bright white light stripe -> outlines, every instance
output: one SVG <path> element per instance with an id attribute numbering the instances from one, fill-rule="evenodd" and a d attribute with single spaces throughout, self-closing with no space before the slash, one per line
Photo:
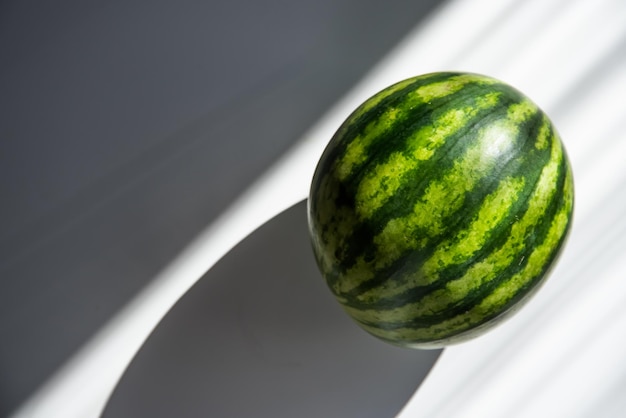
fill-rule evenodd
<path id="1" fill-rule="evenodd" d="M 597 357 L 595 362 L 588 362 L 595 373 L 589 373 L 590 377 L 596 378 L 592 385 L 595 388 L 593 392 L 586 391 L 579 410 L 572 412 L 571 418 L 585 418 L 589 417 L 598 418 L 621 418 L 626 410 L 626 376 L 626 370 L 622 369 L 624 347 L 623 343 L 615 344 L 611 342 L 601 342 L 598 346 L 610 347 L 611 351 L 606 353 L 603 347 L 601 352 L 594 353 Z M 623 336 L 624 319 L 621 317 L 615 321 L 615 326 L 605 332 L 604 337 L 616 337 Z M 602 359 L 602 365 L 596 364 L 598 358 Z M 618 364 L 620 367 L 613 367 L 612 364 Z M 622 350 L 618 353 L 614 351 Z"/>
<path id="2" fill-rule="evenodd" d="M 580 0 L 563 8 L 544 28 L 534 29 L 526 34 L 528 39 L 521 50 L 517 51 L 514 59 L 506 63 L 502 70 L 506 79 L 512 81 L 544 108 L 549 111 L 557 104 L 564 92 L 568 91 L 604 56 L 619 42 L 626 28 L 626 3 L 618 0 L 601 0 L 592 2 Z M 529 28 L 533 24 L 529 20 Z"/>
<path id="3" fill-rule="evenodd" d="M 378 90 L 391 82 L 404 79 L 419 74 L 442 70 L 469 71 L 481 72 L 481 64 L 472 67 L 460 66 L 459 60 L 480 44 L 491 28 L 498 24 L 516 4 L 517 0 L 508 0 L 495 2 L 487 0 L 458 0 L 453 2 L 447 2 L 440 11 L 419 27 L 394 49 L 388 58 L 382 61 L 379 67 L 374 69 L 372 76 L 380 75 L 384 84 L 374 87 Z M 362 84 L 357 90 L 366 85 Z"/>
<path id="4" fill-rule="evenodd" d="M 623 104 L 623 97 L 626 97 L 626 53 L 620 59 L 616 60 L 611 67 L 603 72 L 602 76 L 595 79 L 592 88 L 584 95 L 580 94 L 575 103 L 564 113 L 559 112 L 559 117 L 556 123 L 563 138 L 567 139 L 567 150 L 571 161 L 575 169 L 575 178 L 577 194 L 582 197 L 576 199 L 576 218 L 582 220 L 589 216 L 598 202 L 608 197 L 624 180 L 623 157 L 626 153 L 626 110 Z M 622 43 L 626 38 L 626 32 L 621 35 Z"/>
<path id="5" fill-rule="evenodd" d="M 569 329 L 561 334 L 566 340 L 560 340 L 553 336 L 550 341 L 557 346 L 568 348 L 563 354 L 565 359 L 554 359 L 562 366 L 552 374 L 544 373 L 543 380 L 536 379 L 536 385 L 527 389 L 527 395 L 531 395 L 532 402 L 525 402 L 524 398 L 517 401 L 518 410 L 507 417 L 521 416 L 580 417 L 598 417 L 603 415 L 596 408 L 598 398 L 610 391 L 613 384 L 617 383 L 626 376 L 626 364 L 623 359 L 626 348 L 626 309 L 626 296 L 622 282 L 626 264 L 622 258 L 621 263 L 615 263 L 611 271 L 604 275 L 601 292 L 594 292 L 598 300 L 581 300 L 585 305 L 571 311 L 578 313 L 581 309 L 589 316 L 581 318 L 575 323 L 573 318 L 565 321 Z M 535 359 L 536 363 L 528 366 L 536 370 L 539 363 L 550 367 L 549 359 L 539 354 Z M 577 341 L 572 341 L 572 336 L 578 336 Z"/>
<path id="6" fill-rule="evenodd" d="M 483 38 L 477 43 L 468 48 L 467 52 L 456 65 L 462 68 L 480 68 L 482 72 L 489 74 L 498 73 L 502 76 L 506 77 L 508 81 L 517 85 L 517 80 L 523 81 L 529 79 L 523 75 L 519 78 L 505 70 L 516 66 L 520 60 L 520 52 L 535 39 L 544 39 L 543 32 L 554 23 L 554 16 L 564 10 L 564 6 L 571 7 L 575 2 L 584 4 L 585 0 L 527 0 L 515 2 L 507 13 L 489 26 L 484 28 Z"/>
<path id="7" fill-rule="evenodd" d="M 626 135 L 623 134 L 612 138 L 604 136 L 606 142 L 612 142 L 612 144 L 600 145 L 604 148 L 593 155 L 593 159 L 589 158 L 589 163 L 584 166 L 585 170 L 580 173 L 577 177 L 576 186 L 580 196 L 582 196 L 576 206 L 576 216 L 580 216 L 581 220 L 586 219 L 591 216 L 595 205 L 602 199 L 609 200 L 608 195 L 614 192 L 619 184 L 623 184 L 624 167 L 626 152 Z M 586 140 L 592 140 L 597 138 L 591 137 Z M 615 139 L 615 141 L 607 141 L 610 139 Z M 598 132 L 603 132 L 600 128 Z"/>
<path id="8" fill-rule="evenodd" d="M 603 279 L 591 286 L 587 286 L 572 299 L 563 303 L 539 324 L 536 324 L 530 341 L 523 344 L 524 350 L 517 350 L 507 357 L 506 363 L 502 364 L 497 374 L 493 375 L 489 382 L 489 390 L 474 391 L 472 396 L 463 404 L 463 412 L 469 416 L 483 416 L 488 410 L 488 416 L 499 417 L 511 417 L 516 416 L 517 411 L 527 406 L 531 407 L 542 393 L 552 388 L 553 400 L 559 395 L 562 400 L 563 394 L 561 388 L 553 388 L 553 383 L 562 373 L 570 373 L 581 366 L 573 361 L 586 349 L 591 341 L 604 333 L 604 325 L 614 320 L 626 301 L 626 297 L 623 291 L 622 276 L 614 274 L 610 276 L 603 274 Z M 558 414 L 549 416 L 568 416 L 560 402 Z M 626 266 L 625 260 L 613 267 L 613 273 Z M 585 382 L 585 375 L 580 375 L 577 380 Z M 561 270 L 562 275 L 567 274 Z"/>

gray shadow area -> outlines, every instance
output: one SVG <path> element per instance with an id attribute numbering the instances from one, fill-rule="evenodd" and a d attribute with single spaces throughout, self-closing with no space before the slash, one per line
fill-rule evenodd
<path id="1" fill-rule="evenodd" d="M 103 417 L 300 417 L 382 418 L 395 416 L 418 387 L 439 357 L 441 350 L 409 350 L 386 344 L 365 333 L 344 313 L 327 288 L 315 264 L 310 246 L 306 222 L 306 204 L 301 202 L 268 222 L 236 247 L 202 278 L 172 309 L 160 323 L 137 354 L 116 388 L 104 412 Z"/>
<path id="2" fill-rule="evenodd" d="M 92 2 L 0 1 L 0 196 L 0 337 L 0 417 L 5 417 L 25 402 L 151 281 L 194 237 L 221 214 L 411 30 L 443 1 L 311 0 L 288 2 L 281 0 L 177 1 L 155 0 Z"/>

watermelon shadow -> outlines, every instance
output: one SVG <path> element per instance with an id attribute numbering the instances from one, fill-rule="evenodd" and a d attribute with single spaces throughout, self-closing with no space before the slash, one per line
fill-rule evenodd
<path id="1" fill-rule="evenodd" d="M 279 215 L 252 234 L 217 263 L 166 315 L 142 347 L 121 379 L 104 412 L 103 417 L 143 416 L 148 417 L 337 417 L 382 418 L 395 416 L 422 382 L 440 354 L 441 350 L 421 351 L 398 348 L 381 342 L 365 333 L 348 318 L 330 294 L 315 265 L 307 232 L 305 202 L 301 202 Z"/>

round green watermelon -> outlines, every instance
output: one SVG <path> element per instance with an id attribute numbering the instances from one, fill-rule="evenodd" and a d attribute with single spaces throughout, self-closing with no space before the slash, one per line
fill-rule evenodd
<path id="1" fill-rule="evenodd" d="M 396 83 L 368 99 L 347 118 L 326 146 L 314 174 L 308 201 L 308 222 L 315 258 L 327 285 L 347 313 L 367 332 L 392 344 L 416 348 L 440 347 L 476 337 L 516 311 L 538 290 L 556 261 L 571 227 L 574 193 L 572 173 L 561 139 L 547 115 L 518 90 L 496 79 L 472 73 L 441 72 L 423 75 Z"/>

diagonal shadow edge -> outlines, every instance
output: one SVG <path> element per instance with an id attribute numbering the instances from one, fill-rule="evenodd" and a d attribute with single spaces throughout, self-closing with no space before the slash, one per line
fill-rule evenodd
<path id="1" fill-rule="evenodd" d="M 442 350 L 421 351 L 398 348 L 379 341 L 365 333 L 345 315 L 324 284 L 313 259 L 306 223 L 306 201 L 301 201 L 263 225 L 228 253 L 179 300 L 150 335 L 127 369 L 109 401 L 103 416 L 206 416 L 393 417 L 401 410 L 431 369 Z"/>

